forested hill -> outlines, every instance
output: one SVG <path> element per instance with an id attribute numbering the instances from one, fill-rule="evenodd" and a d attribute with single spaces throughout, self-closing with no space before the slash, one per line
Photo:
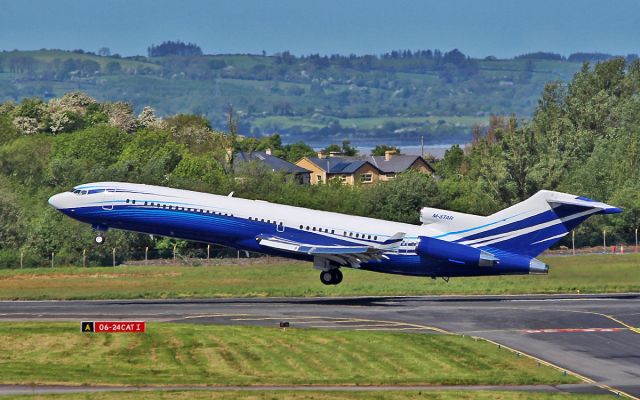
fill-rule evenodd
<path id="1" fill-rule="evenodd" d="M 544 85 L 553 80 L 569 81 L 586 60 L 600 61 L 612 56 L 595 54 L 577 53 L 567 58 L 549 53 L 535 53 L 504 60 L 492 58 L 472 59 L 457 51 L 394 51 L 383 55 L 345 56 L 295 56 L 286 52 L 273 55 L 204 55 L 196 45 L 176 42 L 149 47 L 149 57 L 140 56 L 123 58 L 102 48 L 99 55 L 78 50 L 5 51 L 0 53 L 0 101 L 18 101 L 26 97 L 41 97 L 46 100 L 73 91 L 82 91 L 101 101 L 123 101 L 131 103 L 137 113 L 146 105 L 153 107 L 161 117 L 181 113 L 204 115 L 218 129 L 226 127 L 225 112 L 230 103 L 238 112 L 240 133 L 252 136 L 279 132 L 287 143 L 302 140 L 312 144 L 349 139 L 356 143 L 391 142 L 395 144 L 418 144 L 423 134 L 428 143 L 452 143 L 469 141 L 473 124 L 484 124 L 490 114 L 531 116 Z"/>

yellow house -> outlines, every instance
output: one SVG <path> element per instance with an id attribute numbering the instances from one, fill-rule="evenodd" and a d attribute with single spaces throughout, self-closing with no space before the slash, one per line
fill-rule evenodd
<path id="1" fill-rule="evenodd" d="M 384 156 L 345 157 L 337 156 L 326 156 L 320 152 L 317 157 L 304 157 L 295 164 L 310 171 L 311 171 L 310 184 L 324 183 L 332 179 L 338 179 L 344 183 L 353 185 L 356 181 L 364 184 L 376 182 L 380 180 L 384 181 L 394 179 L 396 175 L 409 169 L 414 169 L 424 173 L 432 174 L 434 171 L 430 164 L 420 156 L 410 155 L 396 155 L 391 152 L 386 152 Z"/>

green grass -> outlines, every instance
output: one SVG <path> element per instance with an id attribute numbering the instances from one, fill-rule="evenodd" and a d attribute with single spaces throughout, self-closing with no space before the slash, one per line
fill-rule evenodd
<path id="1" fill-rule="evenodd" d="M 229 391 L 219 392 L 175 391 L 165 392 L 151 391 L 143 392 L 127 392 L 56 395 L 29 395 L 30 399 L 39 400 L 44 399 L 77 400 L 104 400 L 119 399 L 130 400 L 150 398 L 172 400 L 201 399 L 224 400 L 273 400 L 277 399 L 296 400 L 405 400 L 414 399 L 437 400 L 541 400 L 551 400 L 578 399 L 582 400 L 601 399 L 611 399 L 610 395 L 599 395 L 556 393 L 545 393 L 474 391 L 438 391 L 378 392 L 316 392 L 306 391 L 302 392 L 280 391 L 248 392 Z M 2 397 L 8 399 L 24 399 L 24 396 Z"/>
<path id="2" fill-rule="evenodd" d="M 15 384 L 47 384 L 180 385 L 400 385 L 409 384 L 458 385 L 489 384 L 493 385 L 554 384 L 580 382 L 577 378 L 550 367 L 540 366 L 532 359 L 519 357 L 488 342 L 460 336 L 358 331 L 332 331 L 313 329 L 285 329 L 261 327 L 164 323 L 149 323 L 145 334 L 89 334 L 80 332 L 78 323 L 5 323 L 0 325 L 0 383 Z"/>
<path id="3" fill-rule="evenodd" d="M 597 255 L 548 257 L 543 260 L 551 265 L 550 275 L 480 277 L 474 278 L 452 278 L 449 283 L 428 278 L 397 276 L 343 268 L 344 281 L 335 287 L 320 284 L 318 271 L 313 269 L 310 263 L 287 263 L 191 267 L 185 266 L 132 266 L 89 268 L 78 267 L 0 270 L 0 299 L 95 299 L 221 297 L 309 296 L 402 295 L 563 293 L 577 293 L 632 292 L 640 290 L 640 254 L 628 254 L 623 256 Z"/>

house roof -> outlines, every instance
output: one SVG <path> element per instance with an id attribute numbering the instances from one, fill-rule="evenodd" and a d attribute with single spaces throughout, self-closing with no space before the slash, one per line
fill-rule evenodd
<path id="1" fill-rule="evenodd" d="M 429 163 L 420 156 L 416 155 L 393 155 L 389 160 L 385 160 L 385 156 L 368 156 L 372 163 L 381 170 L 386 173 L 400 173 L 405 171 L 411 167 L 417 159 L 422 159 L 431 171 L 433 172 L 434 170 Z"/>
<path id="2" fill-rule="evenodd" d="M 367 162 L 383 173 L 400 173 L 405 171 L 411 167 L 417 159 L 422 159 L 429 168 L 433 171 L 431 165 L 419 156 L 415 155 L 394 155 L 387 161 L 384 156 L 341 157 L 330 157 L 326 158 L 310 157 L 309 160 L 328 173 L 341 174 L 350 174 L 354 172 Z"/>
<path id="3" fill-rule="evenodd" d="M 248 152 L 240 151 L 235 154 L 234 161 L 234 168 L 240 163 L 255 161 L 264 163 L 269 168 L 276 172 L 283 172 L 293 174 L 301 174 L 310 173 L 311 171 L 296 165 L 285 160 L 266 153 L 261 151 L 256 151 Z"/>
<path id="4" fill-rule="evenodd" d="M 316 165 L 328 173 L 333 174 L 353 174 L 360 168 L 367 163 L 372 165 L 374 168 L 378 169 L 367 160 L 343 157 L 330 157 L 326 158 L 310 157 L 309 160 Z"/>

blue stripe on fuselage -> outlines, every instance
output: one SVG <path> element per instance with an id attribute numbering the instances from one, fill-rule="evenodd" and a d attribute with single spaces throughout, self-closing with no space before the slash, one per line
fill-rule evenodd
<path id="1" fill-rule="evenodd" d="M 514 231 L 533 226 L 556 220 L 587 210 L 591 207 L 586 207 L 570 205 L 562 205 L 521 220 L 517 221 L 492 229 L 467 236 L 456 240 L 456 242 L 460 242 L 478 239 L 491 236 L 508 233 Z M 572 221 L 568 221 L 563 224 L 565 224 Z"/>

